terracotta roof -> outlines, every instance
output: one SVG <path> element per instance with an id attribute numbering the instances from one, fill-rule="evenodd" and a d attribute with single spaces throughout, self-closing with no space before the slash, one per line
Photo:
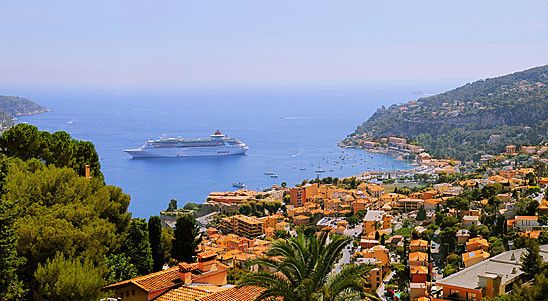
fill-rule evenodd
<path id="1" fill-rule="evenodd" d="M 410 273 L 413 274 L 428 274 L 428 267 L 424 266 L 410 266 Z"/>
<path id="2" fill-rule="evenodd" d="M 264 289 L 260 287 L 254 286 L 246 286 L 239 288 L 235 287 L 221 292 L 210 295 L 200 300 L 201 301 L 254 301 Z"/>
<path id="3" fill-rule="evenodd" d="M 423 252 L 411 252 L 413 253 L 409 253 L 409 261 L 421 261 L 423 262 L 428 261 L 428 254 Z"/>
<path id="4" fill-rule="evenodd" d="M 159 301 L 194 301 L 207 296 L 211 294 L 210 293 L 187 286 L 183 286 L 172 290 L 162 295 L 154 300 Z"/>
<path id="5" fill-rule="evenodd" d="M 181 283 L 182 282 L 178 274 L 178 265 L 169 269 L 162 271 L 157 272 L 143 276 L 112 284 L 105 288 L 112 288 L 120 286 L 129 284 L 133 284 L 139 287 L 148 292 L 155 291 L 161 289 L 172 287 Z"/>

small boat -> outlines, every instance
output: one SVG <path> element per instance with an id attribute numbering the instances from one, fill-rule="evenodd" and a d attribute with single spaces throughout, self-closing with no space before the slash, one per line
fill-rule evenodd
<path id="1" fill-rule="evenodd" d="M 317 173 L 323 173 L 326 171 L 320 168 L 319 168 L 314 171 Z"/>
<path id="2" fill-rule="evenodd" d="M 267 171 L 263 173 L 265 174 L 263 175 L 271 175 L 269 176 L 276 174 L 272 171 Z"/>
<path id="3" fill-rule="evenodd" d="M 300 170 L 306 170 L 306 168 L 305 167 L 301 167 Z"/>
<path id="4" fill-rule="evenodd" d="M 271 174 L 270 177 L 273 178 L 278 178 L 278 175 L 276 174 Z"/>
<path id="5" fill-rule="evenodd" d="M 247 187 L 246 186 L 244 183 L 240 182 L 236 182 L 232 183 L 233 188 L 234 187 L 241 188 Z"/>

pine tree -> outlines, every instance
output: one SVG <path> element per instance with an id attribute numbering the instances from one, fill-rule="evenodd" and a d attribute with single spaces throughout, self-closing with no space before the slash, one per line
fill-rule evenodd
<path id="1" fill-rule="evenodd" d="M 152 253 L 153 263 L 153 271 L 160 271 L 164 263 L 164 247 L 162 241 L 162 232 L 161 221 L 160 217 L 156 216 L 151 216 L 148 222 L 149 238 Z"/>
<path id="2" fill-rule="evenodd" d="M 543 262 L 542 258 L 540 255 L 540 249 L 538 243 L 531 239 L 526 242 L 526 251 L 522 255 L 520 259 L 521 267 L 522 270 L 529 279 L 533 278 L 541 269 Z"/>
<path id="3" fill-rule="evenodd" d="M 174 234 L 175 238 L 173 242 L 172 251 L 172 257 L 178 261 L 187 262 L 192 262 L 195 255 L 195 251 L 197 246 L 201 239 L 199 232 L 198 225 L 197 227 L 195 219 L 192 215 L 186 214 L 185 215 L 178 217 L 176 222 L 176 226 Z"/>
<path id="4" fill-rule="evenodd" d="M 16 234 L 13 225 L 14 221 L 13 206 L 4 199 L 0 199 L 0 297 L 1 300 L 18 300 L 22 299 L 25 292 L 22 282 L 19 280 L 17 270 L 21 263 L 21 258 L 18 257 L 16 248 L 17 240 Z"/>

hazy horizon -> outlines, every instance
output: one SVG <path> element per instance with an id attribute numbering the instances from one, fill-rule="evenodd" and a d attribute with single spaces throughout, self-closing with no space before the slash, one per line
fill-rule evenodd
<path id="1" fill-rule="evenodd" d="M 23 1 L 3 3 L 0 24 L 2 43 L 0 50 L 0 88 L 5 89 L 36 88 L 68 88 L 129 89 L 179 87 L 304 85 L 314 83 L 339 83 L 344 84 L 410 82 L 462 83 L 519 71 L 548 63 L 548 0 L 436 1 L 395 1 L 376 3 L 355 0 L 335 3 L 328 1 L 278 1 L 274 2 L 234 1 L 183 2 L 173 1 L 139 3 L 132 1 L 98 1 L 86 3 L 65 1 Z"/>

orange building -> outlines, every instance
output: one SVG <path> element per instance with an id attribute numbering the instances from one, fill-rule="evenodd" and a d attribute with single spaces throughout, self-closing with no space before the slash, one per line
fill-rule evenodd
<path id="1" fill-rule="evenodd" d="M 319 185 L 316 183 L 312 184 L 307 184 L 303 186 L 299 187 L 294 187 L 290 189 L 290 204 L 296 207 L 298 207 L 302 206 L 307 202 L 308 198 L 310 198 L 318 194 L 318 191 Z"/>

